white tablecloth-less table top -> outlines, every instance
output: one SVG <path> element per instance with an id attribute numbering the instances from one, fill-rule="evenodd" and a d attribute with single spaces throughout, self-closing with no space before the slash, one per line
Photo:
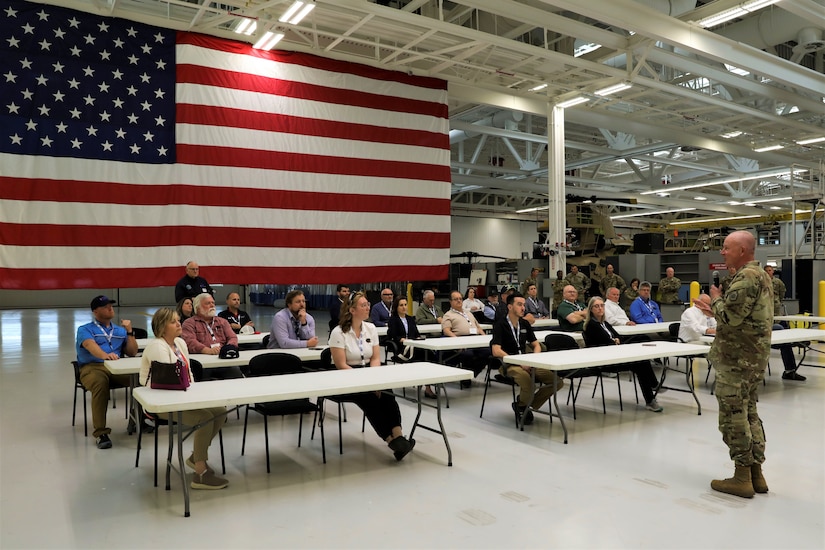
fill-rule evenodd
<path id="1" fill-rule="evenodd" d="M 238 339 L 238 344 L 261 344 L 264 337 L 270 333 L 266 332 L 265 333 L 249 334 L 241 334 L 237 335 Z M 154 338 L 143 338 L 141 339 L 137 339 L 138 349 L 143 350 Z"/>
<path id="2" fill-rule="evenodd" d="M 784 321 L 805 322 L 825 324 L 825 317 L 821 316 L 801 315 L 798 314 L 794 315 L 784 315 L 774 316 L 774 321 Z"/>
<path id="3" fill-rule="evenodd" d="M 409 340 L 405 342 L 410 344 L 412 347 L 435 352 L 446 351 L 452 351 L 471 348 L 482 348 L 490 345 L 491 335 L 487 334 L 481 335 L 462 336 L 454 337 L 432 338 L 421 340 Z"/>
<path id="4" fill-rule="evenodd" d="M 628 336 L 646 334 L 669 333 L 669 327 L 671 323 L 667 322 L 663 323 L 655 323 L 631 325 L 618 325 L 612 327 L 622 336 Z"/>
<path id="5" fill-rule="evenodd" d="M 561 331 L 547 330 L 535 331 L 534 329 L 534 334 L 539 341 L 543 343 L 545 339 L 548 335 L 555 334 L 564 334 L 572 337 L 580 346 L 584 345 L 583 333 L 577 331 L 569 332 Z"/>
<path id="6" fill-rule="evenodd" d="M 442 333 L 442 329 L 440 324 L 424 324 L 420 325 L 416 324 L 417 327 L 420 334 L 426 334 L 430 335 Z M 387 335 L 387 327 L 376 327 L 377 334 L 380 336 L 384 336 Z"/>
<path id="7" fill-rule="evenodd" d="M 771 333 L 771 345 L 791 344 L 809 341 L 825 341 L 825 331 L 818 329 L 787 329 L 783 330 L 776 330 Z M 701 341 L 708 343 L 714 342 L 715 338 L 712 336 L 702 336 Z"/>
<path id="8" fill-rule="evenodd" d="M 285 353 L 297 356 L 303 361 L 315 361 L 320 360 L 322 350 L 326 347 L 318 347 L 314 348 L 280 349 L 245 350 L 240 350 L 238 358 L 228 359 L 222 359 L 215 355 L 195 354 L 190 354 L 190 358 L 198 360 L 205 368 L 244 366 L 248 365 L 252 357 L 268 353 Z M 140 372 L 141 357 L 126 357 L 114 361 L 108 360 L 104 362 L 104 366 L 113 374 L 136 374 Z"/>

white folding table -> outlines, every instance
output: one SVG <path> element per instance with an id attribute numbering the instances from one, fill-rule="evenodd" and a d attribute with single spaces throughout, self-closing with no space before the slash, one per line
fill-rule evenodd
<path id="1" fill-rule="evenodd" d="M 417 427 L 440 434 L 443 438 L 448 455 L 448 466 L 452 466 L 452 453 L 441 416 L 440 398 L 436 398 L 436 404 L 422 403 L 422 386 L 471 379 L 471 373 L 465 370 L 427 362 L 420 362 L 389 366 L 341 370 L 332 370 L 273 376 L 213 381 L 193 384 L 185 391 L 158 390 L 147 387 L 134 388 L 134 397 L 147 411 L 157 414 L 167 414 L 171 423 L 176 417 L 178 424 L 182 426 L 182 411 L 220 406 L 231 408 L 254 403 L 348 394 L 413 386 L 417 388 L 415 401 L 418 409 L 408 437 L 412 438 Z M 181 429 L 177 430 L 178 464 L 184 496 L 186 517 L 190 516 L 189 501 L 189 486 L 186 482 L 182 444 L 185 437 Z M 422 405 L 435 408 L 439 428 L 430 427 L 420 423 Z M 173 430 L 169 430 L 169 448 L 166 477 L 166 490 L 171 489 L 171 452 L 174 441 Z"/>
<path id="2" fill-rule="evenodd" d="M 659 358 L 678 356 L 703 355 L 708 353 L 709 347 L 702 344 L 689 344 L 661 341 L 656 342 L 641 343 L 548 352 L 533 354 L 508 355 L 502 359 L 505 364 L 519 365 L 555 371 L 564 371 L 612 365 Z M 568 432 L 557 403 L 558 378 L 556 378 L 553 399 L 555 414 L 550 409 L 550 415 L 560 419 L 564 433 L 564 443 L 568 443 Z M 520 420 L 520 427 L 523 431 L 524 414 Z M 532 371 L 532 382 L 535 387 L 535 371 Z"/>

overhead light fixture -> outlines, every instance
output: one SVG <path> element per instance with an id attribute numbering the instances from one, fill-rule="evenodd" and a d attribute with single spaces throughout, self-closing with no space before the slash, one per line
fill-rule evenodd
<path id="1" fill-rule="evenodd" d="M 251 18 L 243 17 L 238 23 L 233 31 L 238 34 L 243 34 L 248 36 L 253 34 L 257 27 L 257 21 Z"/>
<path id="2" fill-rule="evenodd" d="M 788 196 L 777 196 L 768 198 L 760 199 L 748 199 L 747 203 L 735 201 L 730 201 L 729 204 L 734 206 L 756 204 L 766 203 L 773 202 L 789 202 L 793 200 L 793 198 Z"/>
<path id="3" fill-rule="evenodd" d="M 284 33 L 274 33 L 268 30 L 258 41 L 253 44 L 253 49 L 259 49 L 264 51 L 268 51 L 272 49 L 280 40 L 284 38 Z"/>
<path id="4" fill-rule="evenodd" d="M 707 197 L 703 196 L 696 196 L 695 195 L 694 200 L 700 201 L 704 201 L 708 200 Z"/>
<path id="5" fill-rule="evenodd" d="M 557 104 L 556 106 L 562 108 L 567 108 L 584 103 L 589 101 L 591 99 L 583 96 L 579 96 L 574 98 L 563 101 Z"/>
<path id="6" fill-rule="evenodd" d="M 574 57 L 579 57 L 586 54 L 601 48 L 601 44 L 592 43 L 588 43 L 574 49 Z"/>
<path id="7" fill-rule="evenodd" d="M 533 212 L 543 210 L 549 210 L 549 205 L 545 205 L 545 206 L 534 207 L 525 209 L 518 210 L 515 212 L 520 214 Z"/>
<path id="8" fill-rule="evenodd" d="M 633 86 L 629 83 L 625 82 L 622 82 L 593 92 L 597 95 L 602 96 L 606 96 L 622 91 L 629 89 Z"/>
<path id="9" fill-rule="evenodd" d="M 741 131 L 732 131 L 721 135 L 720 137 L 728 139 L 732 138 L 737 137 L 743 134 L 743 132 Z"/>
<path id="10" fill-rule="evenodd" d="M 812 138 L 797 141 L 795 142 L 799 145 L 807 145 L 815 143 L 817 143 L 825 141 L 825 136 L 820 137 Z"/>
<path id="11" fill-rule="evenodd" d="M 680 191 L 710 186 L 744 181 L 748 181 L 756 179 L 767 179 L 775 177 L 788 175 L 791 171 L 788 167 L 782 169 L 739 177 L 722 178 L 717 180 L 698 183 L 677 187 L 668 187 L 668 192 Z M 661 193 L 658 189 L 649 191 L 641 192 L 640 195 L 648 195 Z M 802 169 L 794 169 L 793 173 L 799 173 L 807 171 Z"/>
<path id="12" fill-rule="evenodd" d="M 690 208 L 682 208 L 666 210 L 650 211 L 639 212 L 631 214 L 624 214 L 610 217 L 611 221 L 612 220 L 635 217 L 647 216 L 681 212 L 692 211 L 697 209 L 690 206 Z"/>
<path id="13" fill-rule="evenodd" d="M 767 146 L 755 149 L 754 148 L 754 152 L 759 152 L 757 153 L 765 152 L 782 149 L 784 148 L 784 146 L 780 144 L 776 144 L 776 145 Z"/>
<path id="14" fill-rule="evenodd" d="M 707 17 L 697 22 L 702 28 L 709 28 L 731 20 L 738 17 L 741 17 L 778 2 L 780 0 L 748 0 L 732 8 Z"/>
<path id="15" fill-rule="evenodd" d="M 687 221 L 681 221 L 669 222 L 670 225 L 679 225 L 701 223 L 705 223 L 727 221 L 731 221 L 748 219 L 760 217 L 757 213 L 756 215 L 748 215 L 731 217 L 713 218 L 695 218 L 691 220 Z"/>
<path id="16" fill-rule="evenodd" d="M 306 1 L 296 0 L 279 19 L 280 22 L 296 25 L 307 15 L 314 9 L 315 5 L 314 1 Z"/>
<path id="17" fill-rule="evenodd" d="M 544 83 L 529 89 L 529 91 L 534 92 L 542 90 L 548 87 L 548 83 Z"/>

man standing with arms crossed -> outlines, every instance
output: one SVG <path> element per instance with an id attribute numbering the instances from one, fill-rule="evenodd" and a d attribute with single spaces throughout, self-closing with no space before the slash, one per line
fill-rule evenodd
<path id="1" fill-rule="evenodd" d="M 713 313 L 717 321 L 717 332 L 708 357 L 717 371 L 716 395 L 719 405 L 719 428 L 735 466 L 733 478 L 712 481 L 711 486 L 714 490 L 746 498 L 754 497 L 755 492 L 768 493 L 768 486 L 762 474 L 761 466 L 765 459 L 765 438 L 762 423 L 757 411 L 757 391 L 762 382 L 769 358 L 773 315 L 773 298 L 770 278 L 754 259 L 756 242 L 753 235 L 745 231 L 736 231 L 726 238 L 721 252 L 728 267 L 736 267 L 736 274 L 724 294 L 715 286 L 710 287 L 711 305 L 698 300 L 693 304 L 700 310 Z"/>

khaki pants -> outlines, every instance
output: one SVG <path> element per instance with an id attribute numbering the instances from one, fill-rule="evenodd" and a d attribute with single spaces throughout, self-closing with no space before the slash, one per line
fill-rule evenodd
<path id="1" fill-rule="evenodd" d="M 535 378 L 537 382 L 541 382 L 544 384 L 533 394 L 531 374 L 519 366 L 507 366 L 506 376 L 513 378 L 519 387 L 519 394 L 518 401 L 520 406 L 524 407 L 529 403 L 533 409 L 538 409 L 554 394 L 554 382 L 557 378 L 554 372 L 544 369 L 537 369 Z M 565 382 L 559 378 L 558 381 L 558 388 L 561 389 Z"/>
<path id="2" fill-rule="evenodd" d="M 113 385 L 124 387 L 130 387 L 130 376 L 126 375 L 112 375 L 102 363 L 88 363 L 80 368 L 80 380 L 84 387 L 90 391 L 91 397 L 93 428 L 94 438 L 102 435 L 111 433 L 111 429 L 107 427 L 107 413 L 110 390 Z"/>
<path id="3" fill-rule="evenodd" d="M 203 424 L 193 435 L 193 461 L 195 462 L 208 460 L 208 449 L 213 439 L 218 434 L 226 420 L 226 411 L 225 407 L 213 407 L 197 410 L 183 411 L 182 416 L 183 423 L 189 426 L 193 426 L 199 424 Z"/>

